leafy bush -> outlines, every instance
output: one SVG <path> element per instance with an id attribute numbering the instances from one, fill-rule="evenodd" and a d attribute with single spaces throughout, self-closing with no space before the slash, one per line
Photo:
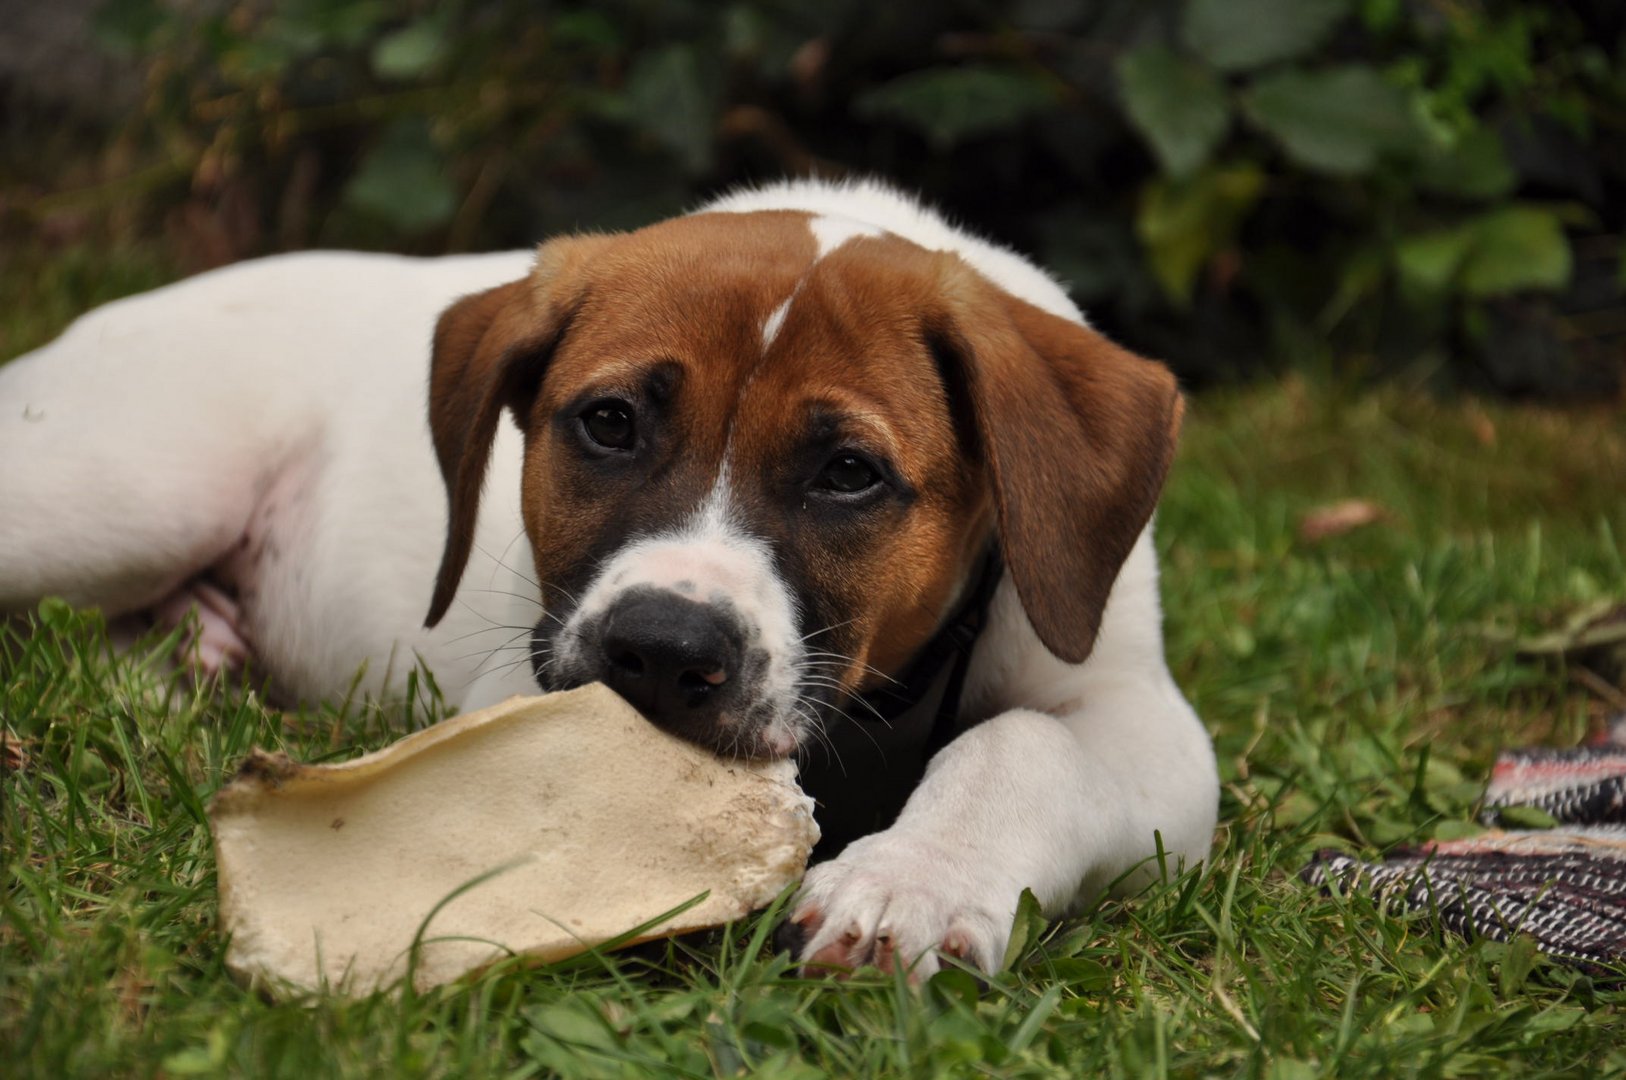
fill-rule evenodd
<path id="1" fill-rule="evenodd" d="M 682 208 L 727 183 L 811 171 L 886 174 L 1054 266 L 1103 327 L 1199 379 L 1294 363 L 1383 371 L 1410 364 L 1511 391 L 1599 395 L 1617 392 L 1626 342 L 1621 233 L 1626 220 L 1626 9 L 1615 0 L 1166 0 L 1017 0 L 1013 3 L 881 4 L 842 0 L 608 0 L 530 4 L 500 0 L 286 0 L 261 5 L 109 0 L 99 21 L 106 44 L 151 61 L 141 128 L 148 153 L 167 163 L 144 195 L 152 210 L 183 203 L 214 228 L 220 257 L 321 243 L 445 250 L 520 244 L 561 229 L 631 226 Z"/>

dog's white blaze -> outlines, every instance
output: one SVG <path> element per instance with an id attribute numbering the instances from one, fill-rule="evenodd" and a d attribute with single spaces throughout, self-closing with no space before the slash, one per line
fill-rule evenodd
<path id="1" fill-rule="evenodd" d="M 725 461 L 706 499 L 686 523 L 673 530 L 631 542 L 609 560 L 589 587 L 561 635 L 560 648 L 566 656 L 580 647 L 581 628 L 607 610 L 627 590 L 646 586 L 667 589 L 698 602 L 727 602 L 743 621 L 748 651 L 762 650 L 767 656 L 766 676 L 754 701 L 769 704 L 774 719 L 759 733 L 771 749 L 783 753 L 794 747 L 796 672 L 801 650 L 794 599 L 775 570 L 768 545 L 740 528 L 733 512 L 729 467 Z"/>
<path id="2" fill-rule="evenodd" d="M 821 215 L 810 219 L 809 226 L 818 245 L 816 259 L 821 259 L 852 239 L 859 237 L 877 237 L 883 235 L 885 230 L 874 224 L 840 216 Z"/>
<path id="3" fill-rule="evenodd" d="M 737 527 L 733 514 L 731 472 L 728 452 L 725 456 L 711 490 L 699 510 L 679 532 L 680 537 L 697 541 L 700 548 L 713 547 L 724 550 L 731 550 L 737 547 L 761 547 L 760 542 L 749 536 Z"/>
<path id="4" fill-rule="evenodd" d="M 839 216 L 823 215 L 809 218 L 809 228 L 815 238 L 816 246 L 815 263 L 851 240 L 860 237 L 874 237 L 884 235 L 885 230 L 873 224 Z M 790 295 L 771 312 L 764 321 L 762 329 L 763 347 L 765 351 L 771 346 L 782 328 L 790 307 L 801 291 L 805 277 L 797 282 Z"/>
<path id="5" fill-rule="evenodd" d="M 791 304 L 795 297 L 795 291 L 786 299 L 771 312 L 764 322 L 762 331 L 763 345 L 764 350 L 771 346 L 782 327 Z"/>

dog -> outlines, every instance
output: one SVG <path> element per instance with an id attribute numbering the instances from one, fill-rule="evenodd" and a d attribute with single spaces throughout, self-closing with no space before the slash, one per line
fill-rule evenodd
<path id="1" fill-rule="evenodd" d="M 515 695 L 603 680 L 658 725 L 726 756 L 798 758 L 827 838 L 793 902 L 786 928 L 806 969 L 906 966 L 918 980 L 950 958 L 989 973 L 1000 966 L 1020 893 L 1030 888 L 1048 914 L 1207 857 L 1219 793 L 1211 741 L 1165 663 L 1151 518 L 1175 450 L 1183 403 L 1172 374 L 1101 337 L 1045 272 L 882 184 L 796 181 L 733 192 L 692 213 L 627 233 L 565 236 L 530 252 L 423 259 L 340 253 L 287 254 L 225 268 L 87 313 L 54 342 L 0 369 L 0 609 L 24 610 L 46 595 L 191 628 L 191 660 L 207 673 L 248 666 L 289 702 L 402 693 L 412 671 L 427 668 L 450 704 L 469 710 Z"/>

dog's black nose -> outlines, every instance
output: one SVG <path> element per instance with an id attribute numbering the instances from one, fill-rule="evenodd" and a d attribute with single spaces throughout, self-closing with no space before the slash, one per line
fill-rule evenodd
<path id="1" fill-rule="evenodd" d="M 741 667 L 742 637 L 725 612 L 660 588 L 633 590 L 614 603 L 604 618 L 600 635 L 602 680 L 652 721 L 676 730 L 713 718 Z"/>

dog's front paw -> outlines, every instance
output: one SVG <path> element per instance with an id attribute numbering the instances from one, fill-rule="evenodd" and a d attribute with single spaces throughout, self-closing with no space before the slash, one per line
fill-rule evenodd
<path id="1" fill-rule="evenodd" d="M 788 925 L 792 945 L 805 974 L 842 974 L 866 965 L 889 971 L 901 965 L 914 981 L 926 978 L 939 969 L 942 956 L 955 957 L 984 972 L 993 972 L 1002 961 L 1018 894 L 963 858 L 953 858 L 933 844 L 881 833 L 854 842 L 835 860 L 811 868 L 796 899 Z"/>

